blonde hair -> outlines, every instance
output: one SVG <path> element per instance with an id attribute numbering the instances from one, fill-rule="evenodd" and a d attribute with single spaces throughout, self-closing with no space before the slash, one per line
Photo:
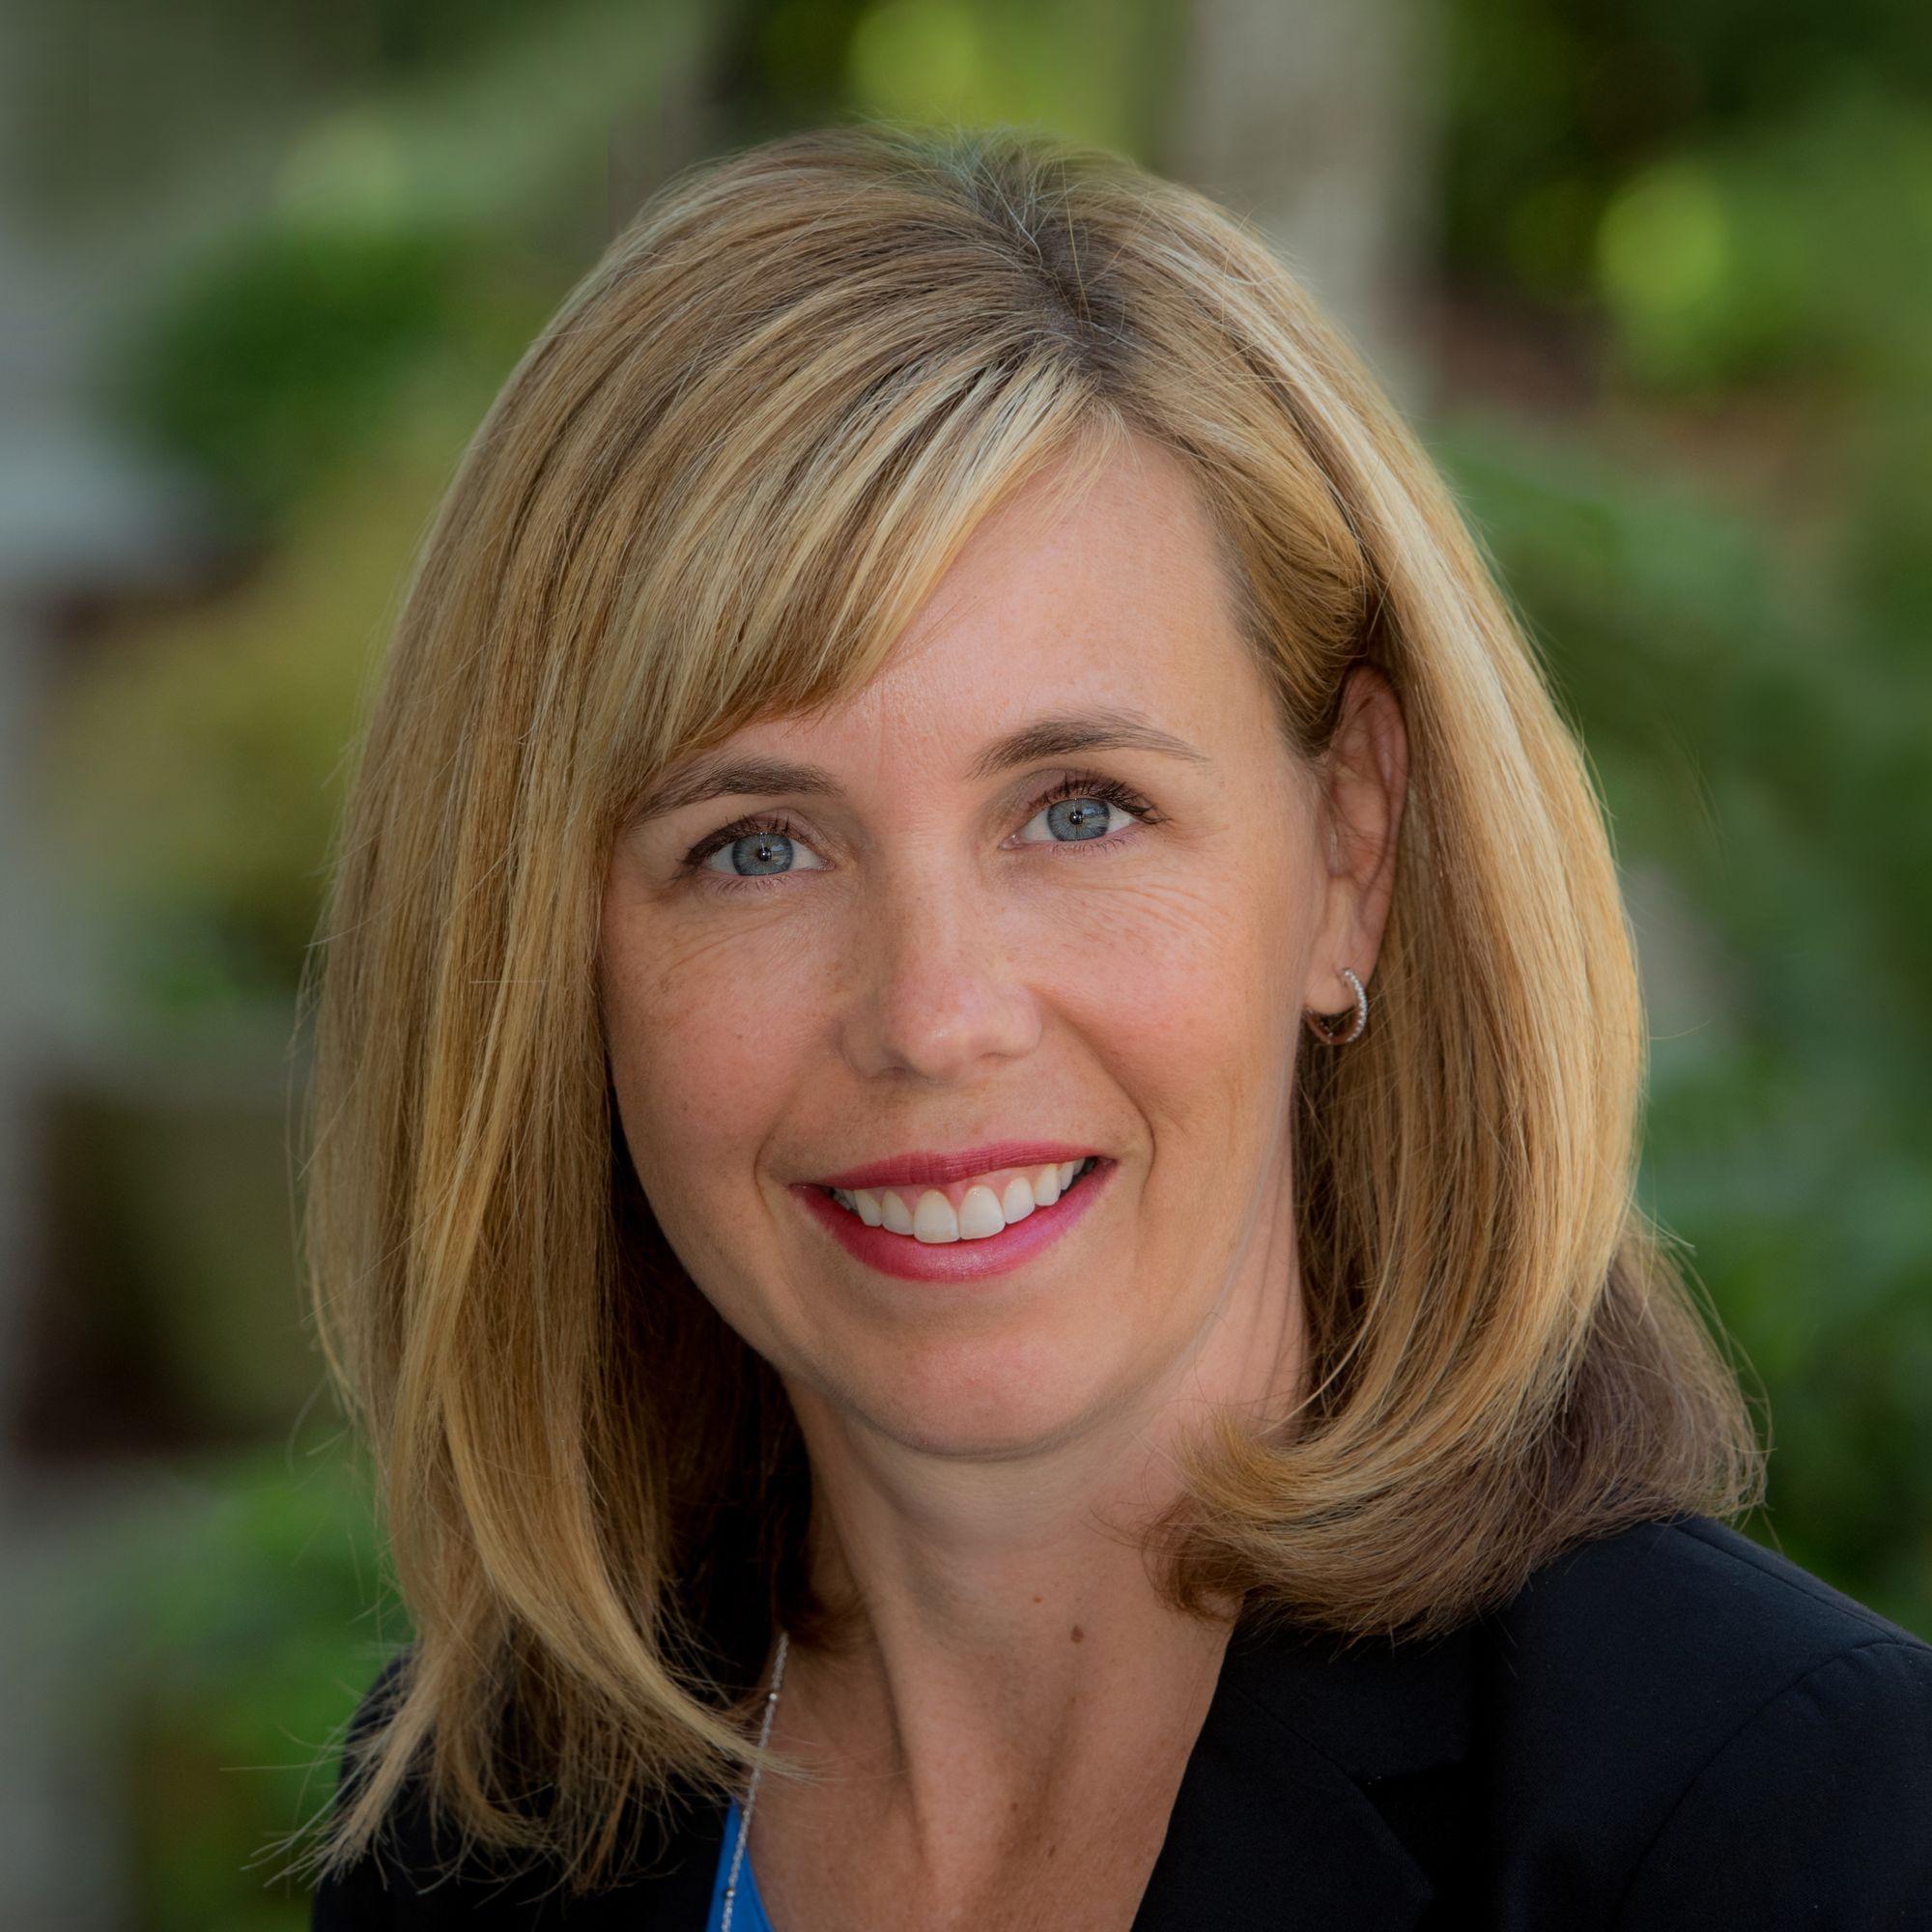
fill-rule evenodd
<path id="1" fill-rule="evenodd" d="M 582 1890 L 635 1854 L 639 1822 L 691 1796 L 719 1802 L 758 1758 L 747 1721 L 776 1619 L 804 1640 L 825 1626 L 800 1563 L 810 1479 L 781 1384 L 714 1311 L 660 1237 L 615 1127 L 594 983 L 602 884 L 614 825 L 668 768 L 753 720 L 827 703 L 863 687 L 980 517 L 1049 465 L 1083 477 L 1129 434 L 1184 458 L 1221 534 L 1243 622 L 1292 743 L 1311 759 L 1326 747 L 1350 668 L 1371 663 L 1390 679 L 1407 724 L 1411 772 L 1394 897 L 1362 1039 L 1298 1054 L 1293 1181 L 1308 1327 L 1309 1395 L 1290 1431 L 1217 1421 L 1184 1463 L 1187 1495 L 1155 1528 L 1163 1588 L 1196 1613 L 1218 1596 L 1336 1634 L 1435 1633 L 1503 1602 L 1562 1548 L 1643 1517 L 1739 1513 L 1761 1499 L 1762 1463 L 1747 1404 L 1634 1186 L 1647 1046 L 1633 948 L 1603 813 L 1583 757 L 1449 494 L 1356 356 L 1253 231 L 1207 199 L 1110 155 L 1004 130 L 929 135 L 867 125 L 795 134 L 686 172 L 643 208 L 523 356 L 467 451 L 417 559 L 363 739 L 316 955 L 304 1247 L 327 1367 L 373 1454 L 397 1583 L 416 1634 L 357 1735 L 321 1866 L 335 1871 L 368 1846 L 407 1781 L 472 1844 L 545 1855 Z"/>

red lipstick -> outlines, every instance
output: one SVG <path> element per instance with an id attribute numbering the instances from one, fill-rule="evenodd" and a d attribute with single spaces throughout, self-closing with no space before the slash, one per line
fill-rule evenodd
<path id="1" fill-rule="evenodd" d="M 847 1189 L 903 1186 L 943 1187 L 953 1181 L 1007 1168 L 1042 1166 L 1086 1158 L 1100 1151 L 1088 1146 L 1067 1143 L 1013 1140 L 953 1151 L 923 1151 L 907 1152 L 818 1179 L 815 1185 Z"/>

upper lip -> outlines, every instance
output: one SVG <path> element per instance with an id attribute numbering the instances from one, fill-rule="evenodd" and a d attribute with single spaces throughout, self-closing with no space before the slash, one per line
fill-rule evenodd
<path id="1" fill-rule="evenodd" d="M 908 1151 L 821 1178 L 816 1184 L 836 1188 L 877 1188 L 895 1186 L 943 1186 L 950 1182 L 1007 1168 L 1040 1166 L 1086 1158 L 1096 1151 L 1072 1143 L 1014 1140 L 952 1151 Z"/>

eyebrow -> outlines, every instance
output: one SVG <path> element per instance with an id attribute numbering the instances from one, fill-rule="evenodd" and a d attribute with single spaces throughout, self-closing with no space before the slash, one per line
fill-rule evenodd
<path id="1" fill-rule="evenodd" d="M 1206 753 L 1134 711 L 1104 708 L 1095 712 L 1041 717 L 987 745 L 969 767 L 968 778 L 977 782 L 1041 760 L 1095 750 L 1134 750 L 1151 752 L 1203 765 L 1212 762 Z M 697 760 L 671 773 L 648 793 L 632 817 L 639 823 L 718 798 L 741 795 L 835 795 L 842 788 L 833 775 L 822 767 L 766 755 L 718 755 Z"/>

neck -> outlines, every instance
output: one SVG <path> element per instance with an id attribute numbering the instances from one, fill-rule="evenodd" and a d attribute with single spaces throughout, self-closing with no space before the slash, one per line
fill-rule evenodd
<path id="1" fill-rule="evenodd" d="M 1223 1320 L 1172 1385 L 1045 1448 L 1019 1457 L 945 1457 L 880 1440 L 808 1388 L 791 1391 L 814 1471 L 810 1557 L 814 1584 L 825 1601 L 849 1607 L 851 1638 L 831 1649 L 792 1644 L 772 1742 L 848 1795 L 861 1787 L 924 1844 L 942 1842 L 963 1813 L 983 1819 L 1037 1815 L 1055 1791 L 1119 1788 L 1123 1776 L 1160 1779 L 1171 1740 L 1191 1744 L 1211 1696 L 1237 1605 L 1226 1601 L 1202 1617 L 1177 1608 L 1162 1596 L 1141 1532 L 1181 1492 L 1173 1458 L 1176 1438 L 1211 1406 L 1245 1405 L 1280 1413 L 1300 1374 L 1299 1293 L 1260 1319 Z"/>

